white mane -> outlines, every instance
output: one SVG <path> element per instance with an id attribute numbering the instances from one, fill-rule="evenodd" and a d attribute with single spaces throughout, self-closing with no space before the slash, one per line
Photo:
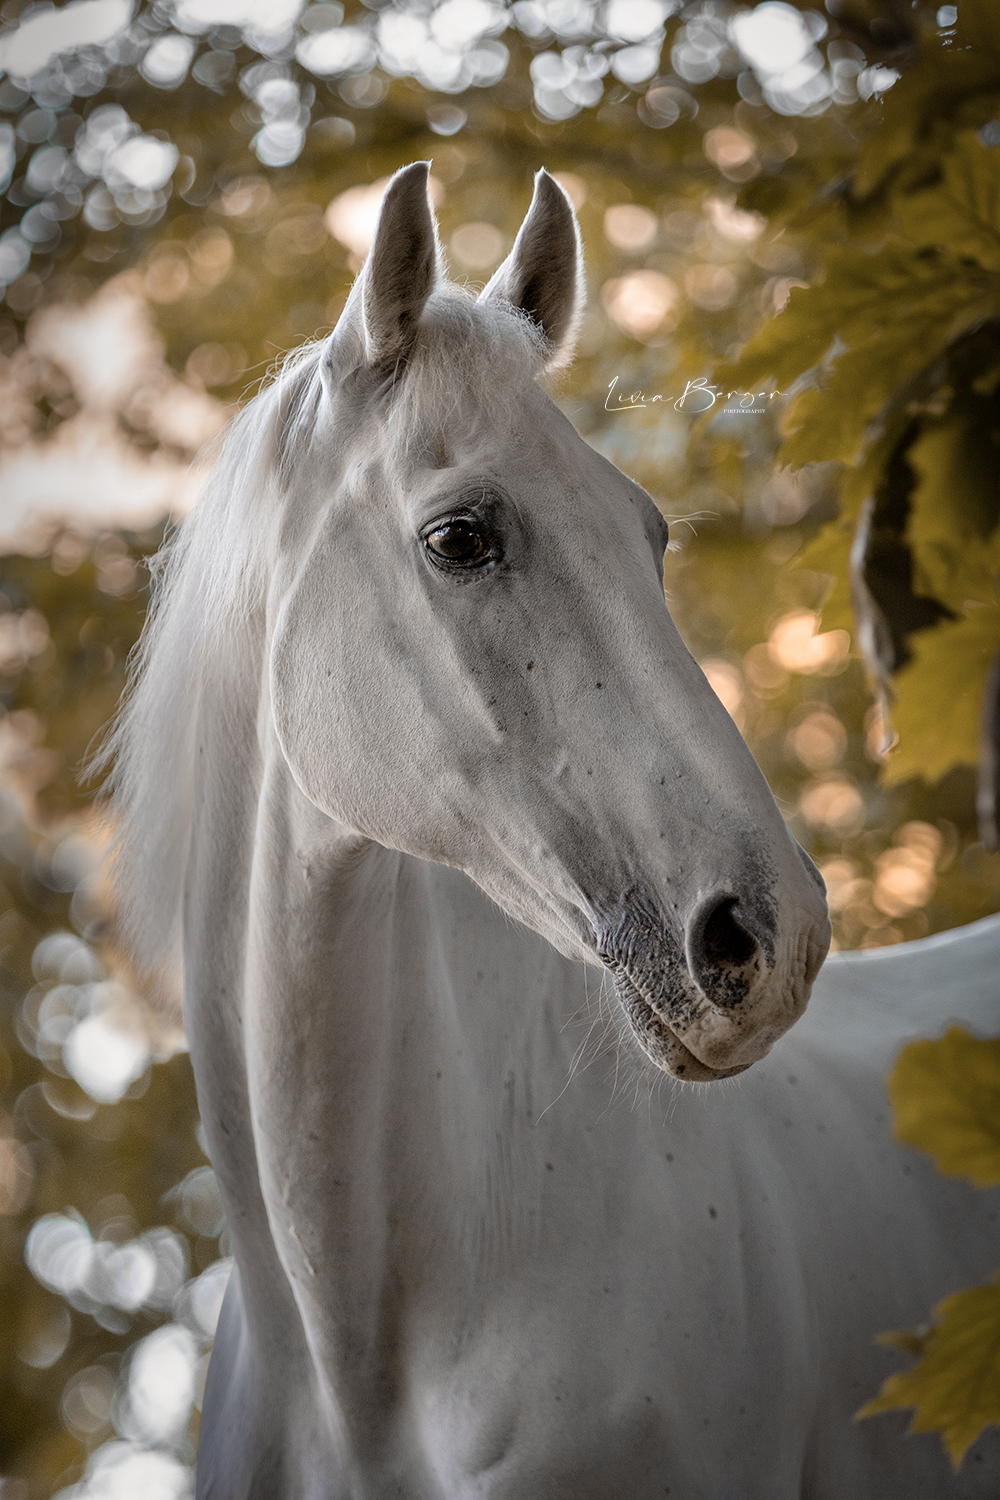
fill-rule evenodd
<path id="1" fill-rule="evenodd" d="M 264 607 L 276 532 L 297 462 L 308 450 L 324 390 L 321 368 L 327 342 L 314 341 L 288 357 L 274 380 L 237 415 L 227 429 L 214 468 L 195 509 L 152 561 L 152 603 L 130 667 L 129 688 L 113 729 L 92 762 L 96 772 L 106 772 L 114 832 L 113 869 L 119 904 L 118 934 L 142 971 L 149 974 L 170 964 L 178 948 L 180 913 L 192 811 L 196 725 L 207 674 L 222 659 L 231 671 L 258 672 Z M 467 432 L 486 419 L 494 428 L 517 393 L 539 371 L 540 334 L 528 318 L 501 304 L 477 304 L 463 290 L 444 284 L 429 301 L 406 372 L 390 395 L 384 419 L 398 429 L 401 439 L 446 443 L 449 430 Z"/>

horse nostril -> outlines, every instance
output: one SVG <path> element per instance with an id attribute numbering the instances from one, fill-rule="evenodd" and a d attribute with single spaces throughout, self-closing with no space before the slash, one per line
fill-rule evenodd
<path id="1" fill-rule="evenodd" d="M 716 1006 L 728 1008 L 745 999 L 755 975 L 760 948 L 757 940 L 738 918 L 739 898 L 729 895 L 720 898 L 710 898 L 695 916 L 690 925 L 687 938 L 687 955 L 690 972 L 707 999 Z"/>
<path id="2" fill-rule="evenodd" d="M 737 898 L 731 897 L 722 900 L 710 913 L 703 923 L 701 937 L 702 952 L 707 962 L 713 965 L 727 964 L 741 966 L 751 959 L 756 951 L 756 942 L 747 930 L 742 927 L 734 915 L 734 909 L 737 905 Z"/>

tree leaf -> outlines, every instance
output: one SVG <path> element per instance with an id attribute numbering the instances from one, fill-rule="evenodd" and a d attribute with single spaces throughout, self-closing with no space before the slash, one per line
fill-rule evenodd
<path id="1" fill-rule="evenodd" d="M 907 457 L 919 480 L 912 491 L 907 537 L 914 557 L 915 585 L 920 592 L 931 594 L 957 613 L 971 600 L 986 604 L 995 600 L 994 584 L 1000 565 L 1000 498 L 996 484 L 998 452 L 988 415 L 967 404 L 957 415 L 929 424 L 909 449 Z"/>
<path id="2" fill-rule="evenodd" d="M 943 181 L 924 191 L 901 197 L 898 206 L 898 216 L 903 233 L 914 245 L 944 247 L 951 253 L 974 260 L 986 269 L 995 272 L 1000 271 L 1000 152 L 983 144 L 975 131 L 964 131 L 956 137 L 955 148 L 943 161 Z"/>
<path id="3" fill-rule="evenodd" d="M 915 1408 L 909 1431 L 913 1433 L 940 1432 L 954 1468 L 957 1472 L 969 1447 L 986 1427 L 1000 1422 L 1000 1276 L 993 1283 L 959 1292 L 943 1300 L 934 1311 L 938 1321 L 927 1336 L 924 1354 L 912 1369 L 888 1377 L 878 1395 L 857 1412 L 858 1419 L 893 1410 Z"/>
<path id="4" fill-rule="evenodd" d="M 966 617 L 945 622 L 911 637 L 912 660 L 896 675 L 893 717 L 900 736 L 899 745 L 885 766 L 884 781 L 891 786 L 917 776 L 935 783 L 956 765 L 976 765 L 978 757 L 982 691 L 989 665 L 1000 646 L 1000 608 L 994 605 L 972 609 Z"/>
<path id="5" fill-rule="evenodd" d="M 889 1077 L 888 1085 L 894 1108 L 894 1133 L 897 1139 L 928 1152 L 944 1175 L 965 1177 L 977 1187 L 1000 1185 L 1000 1040 L 981 1040 L 955 1025 L 938 1040 L 920 1040 L 903 1048 Z"/>

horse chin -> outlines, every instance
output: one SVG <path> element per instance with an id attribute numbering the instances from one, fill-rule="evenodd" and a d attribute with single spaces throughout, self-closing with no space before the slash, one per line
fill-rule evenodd
<path id="1" fill-rule="evenodd" d="M 753 1064 L 745 1063 L 728 1068 L 717 1068 L 704 1063 L 686 1046 L 663 1018 L 643 996 L 627 975 L 620 971 L 614 974 L 617 995 L 630 1026 L 643 1051 L 656 1066 L 675 1078 L 689 1083 L 707 1083 L 733 1077 L 746 1071 Z"/>

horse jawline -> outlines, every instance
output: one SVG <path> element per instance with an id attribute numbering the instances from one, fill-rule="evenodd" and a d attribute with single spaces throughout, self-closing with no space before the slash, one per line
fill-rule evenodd
<path id="1" fill-rule="evenodd" d="M 747 1070 L 749 1063 L 726 1069 L 715 1069 L 702 1062 L 681 1041 L 669 1025 L 646 999 L 622 967 L 608 964 L 611 969 L 618 999 L 631 1028 L 644 1052 L 657 1067 L 684 1082 L 707 1083 L 735 1076 Z"/>

